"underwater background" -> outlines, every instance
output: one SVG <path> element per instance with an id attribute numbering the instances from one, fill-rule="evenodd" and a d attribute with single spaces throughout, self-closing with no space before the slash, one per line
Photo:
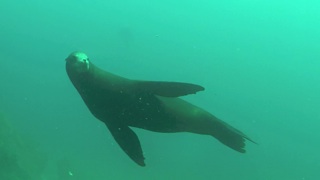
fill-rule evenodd
<path id="1" fill-rule="evenodd" d="M 15 1 L 1 0 L 0 7 L 0 170 L 0 180 L 72 180 L 136 179 L 143 180 L 181 179 L 250 180 L 316 180 L 320 178 L 320 15 L 320 2 L 313 0 L 306 1 L 300 0 L 291 1 L 241 0 L 216 1 L 212 0 L 134 0 L 79 0 L 57 1 L 43 0 Z M 189 82 L 204 86 L 207 90 L 183 98 L 203 108 L 242 131 L 256 141 L 258 145 L 247 142 L 247 154 L 240 154 L 228 148 L 211 137 L 187 133 L 165 134 L 134 129 L 140 138 L 146 159 L 146 167 L 140 167 L 130 160 L 115 142 L 104 124 L 94 118 L 90 113 L 68 78 L 65 69 L 65 58 L 74 50 L 80 50 L 86 52 L 94 64 L 110 72 L 133 79 L 145 80 Z"/>

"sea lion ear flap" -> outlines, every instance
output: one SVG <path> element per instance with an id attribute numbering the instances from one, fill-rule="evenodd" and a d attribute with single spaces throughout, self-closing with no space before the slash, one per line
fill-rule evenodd
<path id="1" fill-rule="evenodd" d="M 138 80 L 137 85 L 139 89 L 140 90 L 149 92 L 153 94 L 165 97 L 177 97 L 186 95 L 190 94 L 194 94 L 199 91 L 203 91 L 204 89 L 204 87 L 197 85 L 189 83 L 173 82 L 165 82 L 147 81 L 139 81 Z"/>
<path id="2" fill-rule="evenodd" d="M 144 158 L 140 142 L 136 134 L 127 126 L 117 126 L 106 124 L 109 130 L 113 136 L 116 141 L 125 153 L 135 162 L 139 165 L 141 166 L 145 166 L 144 159 L 146 158 Z"/>

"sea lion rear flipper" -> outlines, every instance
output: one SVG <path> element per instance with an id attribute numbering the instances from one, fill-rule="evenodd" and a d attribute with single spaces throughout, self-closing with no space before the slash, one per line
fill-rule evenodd
<path id="1" fill-rule="evenodd" d="M 256 142 L 251 139 L 246 135 L 237 129 L 227 124 L 228 123 L 221 122 L 221 126 L 219 128 L 219 132 L 216 132 L 213 136 L 219 140 L 219 141 L 232 149 L 237 151 L 241 153 L 245 153 L 246 152 L 245 147 L 245 142 L 246 140 L 250 141 L 255 144 L 257 144 Z"/>
<path id="2" fill-rule="evenodd" d="M 199 91 L 203 91 L 205 89 L 202 86 L 189 83 L 173 82 L 167 82 L 147 81 L 137 81 L 137 83 L 138 89 L 152 93 L 160 96 L 169 97 L 177 97 L 186 95 L 190 94 L 194 94 Z"/>
<path id="3" fill-rule="evenodd" d="M 108 125 L 107 123 L 107 126 L 114 138 L 119 145 L 126 154 L 135 162 L 139 165 L 141 166 L 145 166 L 144 159 L 146 158 L 144 158 L 140 142 L 137 136 L 134 132 L 135 131 L 131 130 L 128 126 L 120 126 Z"/>

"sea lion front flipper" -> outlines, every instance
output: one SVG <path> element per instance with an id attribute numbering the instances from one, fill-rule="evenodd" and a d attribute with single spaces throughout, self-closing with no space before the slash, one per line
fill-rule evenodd
<path id="1" fill-rule="evenodd" d="M 125 153 L 135 162 L 139 165 L 141 166 L 145 166 L 144 159 L 146 158 L 144 158 L 140 142 L 137 136 L 134 132 L 135 131 L 131 130 L 128 126 L 117 126 L 106 124 L 111 133 L 116 141 Z"/>
<path id="2" fill-rule="evenodd" d="M 205 89 L 202 86 L 189 83 L 173 82 L 167 82 L 147 81 L 137 81 L 136 83 L 139 90 L 150 92 L 150 93 L 165 97 L 177 97 L 186 95 L 190 94 L 194 94 L 199 91 L 203 91 Z"/>

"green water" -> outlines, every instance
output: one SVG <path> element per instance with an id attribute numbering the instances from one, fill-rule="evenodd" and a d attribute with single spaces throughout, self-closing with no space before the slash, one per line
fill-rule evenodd
<path id="1" fill-rule="evenodd" d="M 320 60 L 320 3 L 314 0 L 306 1 L 298 0 L 294 1 L 236 0 L 223 1 L 205 0 L 188 0 L 184 1 L 154 0 L 80 0 L 58 1 L 41 0 L 17 1 L 1 0 L 0 5 L 0 111 L 13 129 L 1 128 L 0 157 L 0 179 L 11 180 L 31 179 L 52 180 L 95 180 L 116 179 L 160 180 L 164 179 L 209 180 L 316 180 L 320 178 L 320 122 Z M 204 86 L 206 91 L 185 97 L 189 101 L 211 112 L 225 121 L 242 130 L 260 144 L 247 143 L 247 154 L 236 153 L 210 137 L 186 133 L 170 134 L 163 134 L 134 129 L 141 141 L 146 159 L 146 167 L 141 168 L 129 159 L 119 148 L 104 125 L 93 117 L 87 109 L 66 75 L 64 58 L 74 50 L 85 51 L 96 65 L 111 72 L 134 79 L 190 82 Z"/>

